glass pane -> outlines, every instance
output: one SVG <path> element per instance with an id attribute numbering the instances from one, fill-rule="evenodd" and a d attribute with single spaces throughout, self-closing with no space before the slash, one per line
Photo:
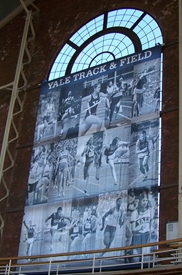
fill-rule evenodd
<path id="1" fill-rule="evenodd" d="M 102 15 L 92 20 L 78 30 L 70 39 L 72 42 L 78 46 L 79 46 L 83 43 L 90 37 L 97 32 L 102 30 L 103 26 L 103 20 L 104 16 Z"/>
<path id="2" fill-rule="evenodd" d="M 90 21 L 78 30 L 70 39 L 78 48 L 78 52 L 80 46 L 89 38 L 90 38 L 95 34 L 99 32 L 101 33 L 100 37 L 94 40 L 87 45 L 77 57 L 73 66 L 72 71 L 81 70 L 88 68 L 89 64 L 95 66 L 98 61 L 102 63 L 109 59 L 118 58 L 125 55 L 131 54 L 135 52 L 135 48 L 131 40 L 125 35 L 120 33 L 116 33 L 102 34 L 103 28 L 103 24 L 104 16 L 103 14 Z M 158 43 L 162 44 L 163 42 L 161 31 L 157 23 L 151 16 L 147 14 L 140 21 L 140 18 L 144 11 L 132 9 L 121 9 L 117 10 L 108 12 L 107 17 L 107 28 L 116 27 L 125 27 L 132 31 L 131 28 L 138 19 L 138 24 L 133 30 L 136 34 L 140 40 L 142 45 L 142 49 L 146 49 L 154 46 Z M 58 55 L 50 71 L 50 75 L 51 79 L 55 76 L 63 76 L 72 57 L 76 51 L 76 47 L 72 47 L 67 44 L 66 43 Z"/>

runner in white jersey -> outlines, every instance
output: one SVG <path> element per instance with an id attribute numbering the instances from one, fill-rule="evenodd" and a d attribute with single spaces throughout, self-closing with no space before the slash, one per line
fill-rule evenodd
<path id="1" fill-rule="evenodd" d="M 62 147 L 60 150 L 57 165 L 57 170 L 56 175 L 57 173 L 58 192 L 58 197 L 60 197 L 62 193 L 62 196 L 65 196 L 65 187 L 67 179 L 69 180 L 71 179 L 68 179 L 69 175 L 69 154 L 68 149 L 67 151 L 65 147 Z"/>
<path id="2" fill-rule="evenodd" d="M 136 143 L 136 152 L 138 160 L 138 165 L 139 169 L 143 176 L 143 180 L 146 180 L 148 176 L 149 167 L 148 162 L 148 161 L 150 154 L 149 149 L 149 145 L 147 137 L 146 132 L 147 131 L 143 130 L 140 135 Z"/>
<path id="3" fill-rule="evenodd" d="M 95 215 L 92 215 L 92 210 L 90 207 L 88 210 L 87 216 L 84 220 L 83 218 L 83 236 L 84 238 L 82 242 L 82 250 L 84 251 L 89 250 L 93 250 L 95 247 L 95 237 L 97 224 L 97 220 Z"/>
<path id="4" fill-rule="evenodd" d="M 25 227 L 27 230 L 27 249 L 26 254 L 27 256 L 31 256 L 32 254 L 33 243 L 35 242 L 35 235 L 41 232 L 42 231 L 36 231 L 35 227 L 36 226 L 32 224 L 32 221 L 29 221 L 28 226 L 27 224 L 24 220 L 23 223 Z M 29 258 L 28 261 L 31 261 Z"/>
<path id="5" fill-rule="evenodd" d="M 97 111 L 98 105 L 101 103 L 104 98 L 101 99 L 101 95 L 100 91 L 101 89 L 101 85 L 100 83 L 96 83 L 93 87 L 93 92 L 88 96 L 87 103 L 87 107 L 84 122 L 85 122 L 84 127 L 80 134 L 82 136 L 86 134 L 92 126 L 93 125 L 95 125 L 94 132 L 99 132 L 101 129 L 103 120 L 102 122 L 102 120 L 99 116 L 98 118 Z M 103 98 L 103 93 L 102 96 Z M 84 110 L 83 112 L 85 112 Z"/>
<path id="6" fill-rule="evenodd" d="M 48 189 L 51 179 L 51 166 L 50 162 L 47 157 L 47 159 L 45 159 L 44 164 L 44 165 L 42 173 L 42 177 L 40 181 L 41 187 L 41 193 L 40 202 L 43 203 L 47 202 L 48 198 Z"/>
<path id="7" fill-rule="evenodd" d="M 106 249 L 110 248 L 112 242 L 113 242 L 118 224 L 120 227 L 122 226 L 124 222 L 123 218 L 124 216 L 122 211 L 121 208 L 122 199 L 120 198 L 119 197 L 116 201 L 116 206 L 112 208 L 107 212 L 105 214 L 102 219 L 102 227 L 100 230 L 102 231 L 104 228 L 105 227 L 104 234 L 104 239 L 103 241 Z M 105 221 L 107 217 L 107 223 L 106 228 L 105 225 Z M 99 256 L 102 256 L 106 253 L 104 252 Z"/>
<path id="8" fill-rule="evenodd" d="M 28 205 L 33 205 L 35 202 L 35 193 L 37 189 L 39 186 L 40 180 L 42 176 L 43 157 L 44 156 L 40 155 L 38 160 L 31 163 L 31 167 L 28 180 L 28 191 L 27 195 L 28 201 Z"/>
<path id="9" fill-rule="evenodd" d="M 139 198 L 138 208 L 134 211 L 132 213 L 130 223 L 131 221 L 131 226 L 133 235 L 132 240 L 132 245 L 136 245 L 145 244 L 150 242 L 151 224 L 151 222 L 154 218 L 154 209 L 150 207 L 149 203 L 148 196 L 146 193 L 142 193 Z M 133 250 L 133 254 L 141 254 L 142 250 L 139 248 Z M 147 249 L 146 252 L 148 252 Z"/>

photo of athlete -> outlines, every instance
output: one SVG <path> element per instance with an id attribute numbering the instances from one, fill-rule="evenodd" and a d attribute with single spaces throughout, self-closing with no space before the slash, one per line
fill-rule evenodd
<path id="1" fill-rule="evenodd" d="M 103 184 L 99 181 L 100 190 L 107 191 L 111 191 L 124 189 L 128 187 L 128 170 L 129 166 L 130 148 L 130 136 L 131 128 L 127 126 L 128 127 L 123 126 L 117 127 L 111 129 L 107 129 L 104 133 L 103 137 L 102 154 L 100 170 L 100 174 L 103 174 L 105 179 Z"/>
<path id="2" fill-rule="evenodd" d="M 118 86 L 114 84 L 112 80 L 109 80 L 108 84 L 107 82 L 106 92 L 107 96 L 106 103 L 106 117 L 109 121 L 110 122 L 111 122 L 114 111 L 115 105 L 117 104 L 113 103 L 112 98 L 118 91 L 120 89 L 117 87 Z"/>
<path id="3" fill-rule="evenodd" d="M 38 184 L 40 180 L 42 175 L 42 171 L 43 161 L 39 159 L 39 160 L 36 161 L 32 159 L 31 166 L 29 174 L 28 183 L 27 200 L 26 204 L 29 205 L 29 206 L 34 204 L 35 202 L 35 197 L 36 191 L 38 187 Z"/>
<path id="4" fill-rule="evenodd" d="M 78 138 L 78 144 L 76 156 L 75 169 L 75 174 L 73 186 L 73 197 L 81 196 L 85 195 L 88 196 L 92 194 L 96 194 L 99 192 L 99 188 L 100 180 L 102 183 L 102 179 L 100 178 L 102 166 L 102 148 L 103 136 L 103 132 L 98 132 L 100 133 L 95 133 L 88 135 L 83 136 Z"/>
<path id="5" fill-rule="evenodd" d="M 60 143 L 60 148 L 58 148 L 59 152 L 58 154 L 57 165 L 56 172 L 57 178 L 56 178 L 58 189 L 58 197 L 65 196 L 65 188 L 67 181 L 70 183 L 69 165 L 69 162 L 70 156 L 66 146 L 61 146 L 61 144 Z"/>
<path id="6" fill-rule="evenodd" d="M 156 90 L 158 87 L 160 79 L 160 61 L 159 59 L 155 59 L 151 61 L 150 61 L 146 64 L 141 64 L 134 66 L 133 75 L 134 79 L 133 79 L 135 84 L 134 85 L 132 89 L 133 109 L 133 117 L 139 117 L 142 115 L 148 114 L 156 112 L 155 109 L 156 102 L 155 101 L 155 96 Z"/>
<path id="7" fill-rule="evenodd" d="M 48 200 L 49 187 L 51 182 L 52 166 L 49 158 L 47 153 L 44 158 L 44 160 L 42 172 L 42 176 L 39 182 L 38 186 L 39 188 L 37 196 L 37 203 L 46 203 Z"/>
<path id="8" fill-rule="evenodd" d="M 50 230 L 51 238 L 50 252 L 54 252 L 54 246 L 53 246 L 55 241 L 54 236 L 55 238 L 55 233 L 64 229 L 67 224 L 66 220 L 67 221 L 70 223 L 71 219 L 63 214 L 63 210 L 62 207 L 58 207 L 56 212 L 54 212 L 49 216 L 46 218 L 45 223 L 47 223 L 50 219 L 51 226 Z"/>
<path id="9" fill-rule="evenodd" d="M 147 76 L 146 78 L 147 72 L 146 68 L 144 71 L 144 72 L 139 75 L 136 81 L 136 85 L 134 93 L 134 110 L 137 110 L 134 112 L 138 115 L 137 116 L 141 115 L 141 107 L 142 109 L 144 99 L 143 94 L 145 91 L 144 86 L 147 82 Z"/>
<path id="10" fill-rule="evenodd" d="M 155 118 L 153 119 L 144 121 L 138 121 L 137 123 L 133 123 L 131 126 L 130 152 L 130 160 L 129 169 L 131 177 L 130 178 L 129 187 L 132 188 L 155 185 L 158 180 L 158 162 L 159 158 L 158 149 L 160 143 L 159 134 L 159 120 Z"/>
<path id="11" fill-rule="evenodd" d="M 144 190 L 139 196 L 138 204 L 137 209 L 132 212 L 130 220 L 132 233 L 132 245 L 144 244 L 149 243 L 151 242 L 150 235 L 153 230 L 151 227 L 153 219 L 154 219 L 155 212 L 155 208 L 151 207 L 149 200 L 148 194 Z M 138 249 L 133 249 L 132 254 L 141 254 L 142 252 L 141 248 L 136 248 Z M 147 253 L 150 252 L 148 247 L 147 247 L 142 250 L 144 250 L 143 253 Z M 136 257 L 133 260 L 138 262 L 138 257 Z"/>
<path id="12" fill-rule="evenodd" d="M 48 189 L 50 181 L 50 179 L 49 175 L 52 171 L 51 166 L 48 166 L 49 160 L 47 159 L 49 148 L 49 146 L 41 146 L 34 148 L 34 149 L 32 153 L 31 164 L 30 172 L 29 173 L 28 186 L 27 199 L 26 204 L 28 205 L 32 205 L 40 203 L 44 203 L 47 202 Z"/>
<path id="13" fill-rule="evenodd" d="M 110 248 L 111 245 L 115 237 L 116 230 L 118 225 L 121 227 L 124 223 L 124 214 L 122 210 L 121 209 L 122 200 L 120 197 L 116 199 L 115 206 L 105 213 L 103 217 L 102 218 L 102 227 L 100 228 L 101 232 L 104 228 L 104 237 L 103 241 L 106 249 Z M 104 252 L 99 256 L 101 257 L 106 253 Z M 107 224 L 106 222 L 107 219 Z"/>
<path id="14" fill-rule="evenodd" d="M 127 142 L 121 141 L 119 137 L 115 137 L 110 144 L 105 146 L 104 149 L 104 154 L 106 157 L 106 163 L 108 163 L 110 167 L 111 171 L 114 181 L 114 185 L 117 185 L 118 183 L 118 181 L 116 173 L 115 166 L 114 162 L 122 157 L 123 155 L 128 153 L 129 155 L 129 142 Z"/>
<path id="15" fill-rule="evenodd" d="M 83 236 L 82 247 L 82 251 L 84 251 L 91 250 L 95 248 L 96 235 L 97 225 L 97 220 L 96 215 L 93 215 L 91 207 L 89 207 L 87 211 L 87 215 L 84 217 L 83 218 Z"/>
<path id="16" fill-rule="evenodd" d="M 36 125 L 34 138 L 36 143 L 45 141 L 46 140 L 53 138 L 56 136 L 57 118 L 58 108 L 58 104 L 57 104 L 59 96 L 59 92 L 57 91 L 53 91 L 55 92 L 50 92 L 41 95 L 41 99 L 39 102 L 39 108 L 38 112 Z"/>
<path id="17" fill-rule="evenodd" d="M 22 223 L 21 234 L 20 236 L 19 255 L 27 257 L 22 260 L 23 264 L 24 263 L 35 261 L 36 261 L 36 256 L 34 259 L 32 256 L 41 254 L 42 248 L 44 242 L 43 237 L 44 239 L 44 233 L 43 235 L 44 230 L 43 228 L 44 220 L 42 212 L 45 206 L 45 204 L 40 204 L 38 205 L 29 206 L 28 204 L 25 208 Z"/>
<path id="18" fill-rule="evenodd" d="M 127 76 L 123 77 L 123 71 L 121 70 L 116 73 L 112 74 L 109 75 L 108 82 L 104 83 L 105 87 L 106 103 L 105 109 L 106 107 L 105 116 L 105 124 L 106 128 L 110 128 L 117 127 L 127 122 L 130 123 L 132 115 L 132 101 L 131 86 L 130 84 L 132 80 L 131 76 L 133 73 L 132 69 L 129 77 Z"/>
<path id="19" fill-rule="evenodd" d="M 149 147 L 149 143 L 146 135 L 146 131 L 144 130 L 143 130 L 140 135 L 139 138 L 136 143 L 136 152 L 138 160 L 138 165 L 140 170 L 144 177 L 143 179 L 144 179 L 145 181 L 148 176 L 149 167 L 148 165 L 148 161 L 150 154 Z"/>
<path id="20" fill-rule="evenodd" d="M 87 142 L 85 147 L 81 155 L 82 157 L 85 156 L 84 171 L 83 169 L 84 177 L 85 182 L 86 180 L 86 185 L 84 191 L 86 194 L 87 192 L 89 181 L 91 170 L 93 169 L 94 163 L 94 158 L 95 150 L 93 142 L 93 137 L 91 137 Z"/>
<path id="21" fill-rule="evenodd" d="M 155 100 L 155 103 L 154 112 L 159 112 L 160 110 L 160 97 L 161 91 L 160 87 L 156 87 L 158 88 L 156 89 L 153 96 Z"/>
<path id="22" fill-rule="evenodd" d="M 81 251 L 82 246 L 83 234 L 82 236 L 83 230 L 83 218 L 81 215 L 80 210 L 77 209 L 72 212 L 71 222 L 69 227 L 70 245 L 70 252 Z M 70 259 L 73 259 L 77 256 L 71 256 Z"/>
<path id="23" fill-rule="evenodd" d="M 52 170 L 50 183 L 51 182 L 49 189 L 48 202 L 53 202 L 62 200 L 64 197 L 68 198 L 72 198 L 72 186 L 74 182 L 75 163 L 76 159 L 75 157 L 77 148 L 77 138 L 73 138 L 71 139 L 61 140 L 55 143 L 52 143 L 52 150 L 48 157 L 50 159 L 49 163 L 50 163 L 49 169 L 51 169 Z"/>
<path id="24" fill-rule="evenodd" d="M 62 111 L 64 108 L 64 112 L 62 112 L 62 116 L 61 121 L 62 123 L 61 128 L 60 135 L 63 135 L 64 123 L 64 121 L 67 117 L 68 118 L 70 119 L 72 115 L 75 115 L 74 107 L 75 99 L 73 95 L 72 96 L 72 91 L 69 91 L 68 94 L 67 99 L 66 97 L 62 103 Z"/>
<path id="25" fill-rule="evenodd" d="M 36 229 L 36 225 L 33 225 L 31 219 L 28 224 L 28 226 L 24 219 L 23 223 L 25 227 L 27 230 L 27 235 L 26 233 L 27 237 L 26 241 L 27 243 L 27 248 L 26 255 L 28 256 L 32 256 L 32 251 L 33 245 L 36 239 L 36 235 L 40 233 L 41 233 L 41 231 L 37 231 Z M 28 259 L 29 262 L 32 260 Z"/>
<path id="26" fill-rule="evenodd" d="M 101 130 L 104 120 L 105 114 L 105 110 L 100 114 L 102 115 L 98 115 L 98 108 L 100 104 L 104 102 L 104 105 L 106 101 L 106 97 L 101 91 L 101 83 L 97 82 L 90 88 L 92 88 L 92 92 L 87 96 L 84 99 L 83 97 L 82 106 L 86 105 L 84 106 L 86 107 L 82 109 L 82 116 L 84 115 L 83 119 L 80 125 L 79 132 L 79 136 L 83 136 L 84 135 L 92 128 L 92 133 L 94 132 L 98 132 Z"/>
<path id="27" fill-rule="evenodd" d="M 70 138 L 76 137 L 78 136 L 79 124 L 80 115 L 81 101 L 81 97 L 82 87 L 78 84 L 79 85 L 75 85 L 74 89 L 71 89 L 74 87 L 63 88 L 60 93 L 59 104 L 57 120 L 57 130 L 56 132 L 60 139 L 62 140 L 69 137 Z"/>

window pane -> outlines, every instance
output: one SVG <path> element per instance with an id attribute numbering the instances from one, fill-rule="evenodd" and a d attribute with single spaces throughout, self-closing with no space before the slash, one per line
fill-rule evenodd
<path id="1" fill-rule="evenodd" d="M 74 46 L 67 44 L 62 48 L 55 61 L 50 71 L 49 79 L 51 79 L 65 75 L 69 63 L 75 52 L 78 51 L 78 55 L 72 67 L 71 71 L 82 70 L 88 68 L 89 65 L 94 66 L 99 62 L 105 62 L 114 58 L 118 58 L 122 56 L 134 53 L 135 49 L 134 45 L 130 39 L 125 34 L 112 32 L 113 33 L 103 34 L 103 24 L 104 16 L 103 14 L 90 21 L 78 30 L 70 39 Z M 106 14 L 107 20 L 107 29 L 114 27 L 123 27 L 128 28 L 129 31 L 133 32 L 137 35 L 141 42 L 143 50 L 154 46 L 158 43 L 162 44 L 163 42 L 161 31 L 156 21 L 151 16 L 147 14 L 142 19 L 141 17 L 144 11 L 132 9 L 118 9 L 120 10 L 111 11 Z M 80 53 L 80 46 L 99 32 L 100 32 L 99 38 L 92 40 Z M 132 25 L 138 20 L 137 26 L 132 31 Z"/>

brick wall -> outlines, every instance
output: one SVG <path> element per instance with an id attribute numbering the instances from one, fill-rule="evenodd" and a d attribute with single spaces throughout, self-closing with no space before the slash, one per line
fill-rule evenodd
<path id="1" fill-rule="evenodd" d="M 178 219 L 178 124 L 178 14 L 178 0 L 150 0 L 140 1 L 134 0 L 126 1 L 114 0 L 116 1 L 100 0 L 85 1 L 79 0 L 75 1 L 69 0 L 65 1 L 55 0 L 35 0 L 35 4 L 39 9 L 39 13 L 34 16 L 33 24 L 34 24 L 36 36 L 35 41 L 31 43 L 32 62 L 27 71 L 29 87 L 36 87 L 43 79 L 47 79 L 50 68 L 57 54 L 68 38 L 83 25 L 90 20 L 106 11 L 121 8 L 127 8 L 131 7 L 144 10 L 154 17 L 161 27 L 165 45 L 163 49 L 164 66 L 163 91 L 162 132 L 162 153 L 161 176 L 160 228 L 160 239 L 165 240 L 165 230 L 166 222 L 173 221 Z M 18 141 L 11 146 L 11 150 L 15 156 L 15 164 L 10 174 L 5 174 L 10 190 L 10 197 L 5 201 L 0 203 L 0 207 L 5 223 L 4 233 L 0 245 L 0 257 L 11 256 L 17 256 L 22 219 L 24 212 L 24 207 L 30 161 L 39 96 L 39 87 L 28 91 L 23 113 L 15 119 L 19 126 L 20 134 Z M 25 13 L 23 12 L 0 30 L 0 86 L 10 83 L 14 78 L 15 69 L 19 51 L 24 24 Z M 3 132 L 6 120 L 10 97 L 10 92 L 6 90 L 0 91 L 0 115 L 1 119 L 0 126 L 0 145 L 2 144 Z M 4 191 L 2 185 L 0 188 L 1 195 Z"/>

